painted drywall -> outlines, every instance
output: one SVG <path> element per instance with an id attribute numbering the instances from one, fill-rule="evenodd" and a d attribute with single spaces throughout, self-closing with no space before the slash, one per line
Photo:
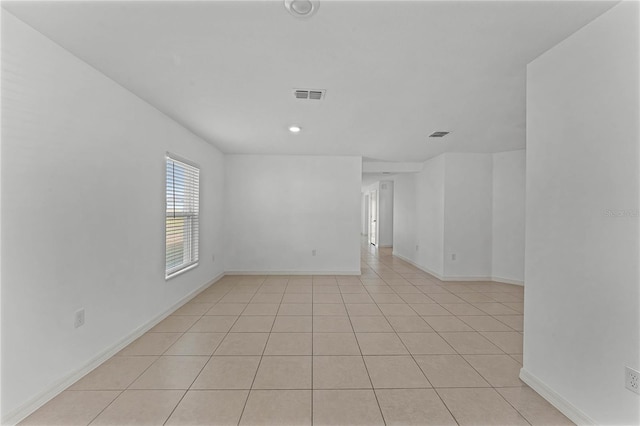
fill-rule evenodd
<path id="1" fill-rule="evenodd" d="M 233 272 L 341 273 L 360 274 L 360 237 L 361 157 L 227 155 L 225 159 L 226 180 L 225 203 L 225 222 L 227 247 L 226 270 Z M 316 250 L 316 255 L 312 256 L 312 250 Z"/>
<path id="2" fill-rule="evenodd" d="M 5 11 L 2 15 L 2 414 L 5 419 L 44 392 L 206 283 L 223 272 L 222 219 L 223 157 L 217 150 Z M 165 153 L 169 151 L 198 163 L 201 169 L 201 237 L 199 266 L 166 282 L 164 278 L 164 223 Z M 82 328 L 74 329 L 74 311 L 84 307 L 87 321 Z"/>
<path id="3" fill-rule="evenodd" d="M 378 216 L 379 224 L 378 247 L 393 247 L 393 201 L 394 185 L 393 181 L 385 180 L 387 181 L 380 181 L 379 189 Z"/>
<path id="4" fill-rule="evenodd" d="M 462 278 L 472 278 L 485 279 L 491 277 L 492 235 L 492 154 L 446 153 L 445 158 L 444 201 L 444 276 L 451 279 Z"/>
<path id="5" fill-rule="evenodd" d="M 394 238 L 394 242 L 393 251 L 394 255 L 416 262 L 416 246 L 418 238 L 416 230 L 417 221 L 416 218 L 417 213 L 416 200 L 416 173 L 397 174 L 394 178 L 394 214 L 393 218 Z"/>
<path id="6" fill-rule="evenodd" d="M 413 263 L 424 270 L 439 277 L 443 275 L 444 214 L 444 192 L 445 158 L 441 155 L 425 162 L 421 173 L 399 174 L 394 177 L 394 240 L 393 253 Z"/>
<path id="7" fill-rule="evenodd" d="M 525 150 L 513 151 L 493 154 L 492 223 L 492 261 L 491 274 L 494 280 L 523 284 L 524 280 L 525 221 L 525 168 L 526 156 Z"/>
<path id="8" fill-rule="evenodd" d="M 640 424 L 640 396 L 625 389 L 625 365 L 640 370 L 639 241 L 639 125 L 638 80 L 639 70 L 638 2 L 622 2 L 529 64 L 527 75 L 527 176 L 525 272 L 524 373 L 570 407 L 575 421 L 603 424 Z"/>

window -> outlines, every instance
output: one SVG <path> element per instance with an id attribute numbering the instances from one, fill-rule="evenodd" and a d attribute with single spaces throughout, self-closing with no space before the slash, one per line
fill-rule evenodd
<path id="1" fill-rule="evenodd" d="M 166 225 L 165 229 L 166 241 L 166 258 L 165 275 L 167 279 L 197 265 L 198 261 L 199 229 L 199 168 L 171 157 L 167 154 L 166 163 Z"/>

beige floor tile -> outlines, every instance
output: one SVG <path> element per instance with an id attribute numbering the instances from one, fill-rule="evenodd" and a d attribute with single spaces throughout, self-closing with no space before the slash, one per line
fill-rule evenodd
<path id="1" fill-rule="evenodd" d="M 455 315 L 459 316 L 464 315 L 489 315 L 472 305 L 468 303 L 454 303 L 452 304 L 440 304 L 440 306 L 444 308 L 448 311 Z"/>
<path id="2" fill-rule="evenodd" d="M 313 329 L 314 333 L 321 332 L 329 333 L 330 332 L 352 332 L 352 326 L 349 317 L 343 316 L 317 316 L 313 318 Z"/>
<path id="3" fill-rule="evenodd" d="M 415 360 L 431 383 L 433 387 L 488 387 L 490 386 L 467 361 L 458 355 L 416 355 Z"/>
<path id="4" fill-rule="evenodd" d="M 393 288 L 396 293 L 404 300 L 405 300 L 403 296 L 404 295 L 410 297 L 410 295 L 419 296 L 424 296 L 417 287 L 416 287 L 412 285 L 392 285 Z"/>
<path id="5" fill-rule="evenodd" d="M 424 316 L 451 315 L 451 313 L 436 303 L 418 304 L 411 303 L 410 305 L 413 310 L 419 315 Z"/>
<path id="6" fill-rule="evenodd" d="M 430 317 L 425 316 L 421 317 L 437 332 L 448 332 L 469 331 L 473 331 L 473 329 L 458 318 L 454 316 L 434 316 Z"/>
<path id="7" fill-rule="evenodd" d="M 518 386 L 523 386 L 524 384 L 519 378 L 521 365 L 507 354 L 501 355 L 464 355 L 464 357 L 493 387 Z"/>
<path id="8" fill-rule="evenodd" d="M 523 365 L 523 354 L 510 354 L 510 358 L 511 357 L 515 360 L 521 365 Z"/>
<path id="9" fill-rule="evenodd" d="M 414 360 L 412 356 L 365 356 L 364 358 L 370 378 L 373 384 L 374 388 L 400 388 L 404 389 L 417 388 L 431 388 L 430 384 Z"/>
<path id="10" fill-rule="evenodd" d="M 213 356 L 205 366 L 193 384 L 192 389 L 250 389 L 256 373 L 260 360 L 260 356 Z"/>
<path id="11" fill-rule="evenodd" d="M 433 330 L 424 320 L 424 319 L 418 316 L 387 316 L 386 318 L 396 332 L 432 332 Z"/>
<path id="12" fill-rule="evenodd" d="M 524 303 L 520 302 L 502 302 L 504 305 L 508 307 L 521 314 L 525 313 L 524 312 Z"/>
<path id="13" fill-rule="evenodd" d="M 363 355 L 401 355 L 408 354 L 407 350 L 400 339 L 398 337 L 396 333 L 356 333 L 357 340 Z"/>
<path id="14" fill-rule="evenodd" d="M 387 426 L 431 425 L 436 426 L 452 425 L 457 425 L 454 419 L 435 391 L 431 389 L 376 389 L 375 392 Z"/>
<path id="15" fill-rule="evenodd" d="M 188 331 L 191 332 L 228 332 L 238 317 L 236 316 L 204 316 L 193 325 Z"/>
<path id="16" fill-rule="evenodd" d="M 371 383 L 363 360 L 361 356 L 313 356 L 313 383 L 314 389 L 344 389 L 371 388 Z"/>
<path id="17" fill-rule="evenodd" d="M 412 293 L 408 294 L 400 294 L 400 296 L 403 300 L 405 303 L 422 304 L 432 304 L 436 302 L 432 300 L 432 299 L 425 295 L 421 293 L 417 294 Z"/>
<path id="18" fill-rule="evenodd" d="M 313 390 L 313 415 L 314 425 L 328 425 L 339 426 L 348 425 L 352 426 L 361 425 L 365 426 L 384 425 L 384 421 L 381 414 L 374 392 L 371 390 Z"/>
<path id="19" fill-rule="evenodd" d="M 438 389 L 437 391 L 457 421 L 461 425 L 497 425 L 501 426 L 510 425 L 527 425 L 526 420 L 508 403 L 493 389 L 488 388 L 484 389 L 480 388 L 461 388 L 459 389 Z"/>
<path id="20" fill-rule="evenodd" d="M 249 303 L 245 309 L 242 313 L 243 316 L 274 316 L 278 313 L 279 304 L 257 303 Z"/>
<path id="21" fill-rule="evenodd" d="M 465 294 L 460 294 L 457 296 L 469 303 L 491 303 L 495 301 L 496 300 L 484 294 L 480 293 L 463 293 Z"/>
<path id="22" fill-rule="evenodd" d="M 486 313 L 490 315 L 518 315 L 518 312 L 500 303 L 474 303 L 473 305 Z"/>
<path id="23" fill-rule="evenodd" d="M 375 303 L 371 297 L 366 293 L 351 293 L 347 294 L 343 293 L 342 297 L 345 304 L 373 304 Z"/>
<path id="24" fill-rule="evenodd" d="M 367 290 L 371 295 L 376 294 L 393 294 L 395 293 L 391 287 L 387 285 L 371 285 L 366 287 Z"/>
<path id="25" fill-rule="evenodd" d="M 253 304 L 280 304 L 283 298 L 283 293 L 258 293 L 253 298 L 250 303 Z"/>
<path id="26" fill-rule="evenodd" d="M 436 333 L 398 333 L 402 341 L 406 346 L 410 353 L 414 355 L 429 354 L 456 354 L 455 350 L 441 337 Z"/>
<path id="27" fill-rule="evenodd" d="M 288 304 L 282 303 L 278 311 L 278 316 L 311 316 L 313 312 L 312 305 L 311 303 L 304 303 Z"/>
<path id="28" fill-rule="evenodd" d="M 216 355 L 260 355 L 262 354 L 269 335 L 268 333 L 229 333 L 223 340 L 214 353 Z"/>
<path id="29" fill-rule="evenodd" d="M 185 393 L 187 391 L 181 390 L 126 390 L 90 424 L 95 425 L 145 425 L 162 424 L 166 421 Z"/>
<path id="30" fill-rule="evenodd" d="M 41 426 L 62 425 L 87 425 L 106 407 L 121 393 L 118 391 L 64 391 L 21 422 L 21 426 L 33 426 L 37 425 Z"/>
<path id="31" fill-rule="evenodd" d="M 165 425 L 172 426 L 191 426 L 212 425 L 217 426 L 230 425 L 234 425 L 238 423 L 248 395 L 248 391 L 244 390 L 193 390 L 187 392 Z"/>
<path id="32" fill-rule="evenodd" d="M 281 303 L 284 304 L 312 304 L 312 296 L 310 293 L 306 294 L 296 293 L 285 293 Z"/>
<path id="33" fill-rule="evenodd" d="M 312 333 L 272 333 L 269 338 L 264 354 L 265 355 L 312 355 Z"/>
<path id="34" fill-rule="evenodd" d="M 191 385 L 209 359 L 207 356 L 161 356 L 130 386 L 130 389 L 188 389 Z"/>
<path id="35" fill-rule="evenodd" d="M 214 305 L 211 309 L 207 311 L 205 315 L 228 316 L 236 316 L 240 315 L 247 305 L 246 303 L 219 303 Z"/>
<path id="36" fill-rule="evenodd" d="M 327 333 L 313 332 L 313 355 L 360 355 L 360 350 L 354 333 Z"/>
<path id="37" fill-rule="evenodd" d="M 383 315 L 379 308 L 374 304 L 345 304 L 346 308 L 348 312 L 349 316 L 379 316 Z"/>
<path id="38" fill-rule="evenodd" d="M 285 295 L 290 294 L 306 294 L 310 295 L 313 293 L 313 289 L 310 283 L 308 284 L 304 284 L 290 283 L 285 291 Z M 311 303 L 310 300 L 309 303 Z"/>
<path id="39" fill-rule="evenodd" d="M 249 303 L 253 297 L 253 293 L 229 293 L 220 299 L 219 303 Z"/>
<path id="40" fill-rule="evenodd" d="M 315 295 L 320 294 L 340 294 L 340 290 L 336 283 L 336 285 L 318 285 L 314 284 L 313 290 L 313 294 Z"/>
<path id="41" fill-rule="evenodd" d="M 379 309 L 383 312 L 383 315 L 388 316 L 417 316 L 417 314 L 409 305 L 405 303 L 399 304 L 378 304 Z"/>
<path id="42" fill-rule="evenodd" d="M 397 294 L 391 293 L 372 293 L 371 298 L 378 304 L 405 304 L 404 300 L 400 298 Z"/>
<path id="43" fill-rule="evenodd" d="M 275 316 L 254 316 L 250 315 L 248 316 L 243 316 L 239 317 L 233 326 L 230 331 L 233 333 L 242 333 L 251 332 L 256 333 L 265 332 L 267 333 L 271 331 L 275 318 Z"/>
<path id="44" fill-rule="evenodd" d="M 509 332 L 481 332 L 481 334 L 505 352 L 509 354 L 519 354 L 523 353 L 523 336 L 521 333 L 513 331 Z"/>
<path id="45" fill-rule="evenodd" d="M 529 387 L 517 387 L 515 388 L 504 388 L 496 389 L 526 420 L 533 425 L 573 425 L 573 423 L 559 411 Z"/>
<path id="46" fill-rule="evenodd" d="M 512 328 L 517 331 L 523 331 L 523 315 L 505 315 L 507 316 L 499 315 L 495 315 L 494 318 Z"/>
<path id="47" fill-rule="evenodd" d="M 351 318 L 351 321 L 354 331 L 359 332 L 395 332 L 384 316 L 355 316 Z"/>
<path id="48" fill-rule="evenodd" d="M 477 332 L 454 332 L 450 333 L 440 333 L 440 336 L 446 340 L 459 354 L 502 354 L 503 351 Z"/>
<path id="49" fill-rule="evenodd" d="M 272 328 L 272 333 L 276 333 L 301 332 L 307 332 L 311 333 L 313 329 L 313 322 L 311 316 L 283 316 L 277 315 Z"/>
<path id="50" fill-rule="evenodd" d="M 507 293 L 501 292 L 503 293 L 486 293 L 484 294 L 497 302 L 522 302 L 522 297 L 515 294 Z"/>
<path id="51" fill-rule="evenodd" d="M 263 356 L 253 385 L 253 389 L 311 389 L 312 356 Z"/>
<path id="52" fill-rule="evenodd" d="M 133 356 L 129 357 L 123 356 L 116 356 L 111 358 L 78 381 L 69 388 L 69 390 L 124 390 L 154 362 L 159 357 L 155 356 Z"/>
<path id="53" fill-rule="evenodd" d="M 285 426 L 295 426 L 310 425 L 312 412 L 311 405 L 311 401 L 312 395 L 310 390 L 252 390 L 247 401 L 242 417 L 240 421 L 240 425 L 262 425 Z"/>
<path id="54" fill-rule="evenodd" d="M 201 316 L 205 314 L 215 304 L 211 303 L 199 303 L 191 301 L 178 309 L 172 313 L 172 315 L 181 316 L 186 315 L 197 316 Z"/>
<path id="55" fill-rule="evenodd" d="M 212 355 L 215 350 L 226 334 L 224 333 L 184 333 L 165 353 L 165 355 Z"/>
<path id="56" fill-rule="evenodd" d="M 433 294 L 433 295 L 429 297 L 436 302 L 440 304 L 466 303 L 464 300 L 454 294 L 449 294 L 443 293 L 441 294 Z"/>
<path id="57" fill-rule="evenodd" d="M 181 335 L 181 333 L 146 333 L 123 349 L 116 356 L 156 355 L 162 355 L 171 345 L 175 343 Z"/>
<path id="58" fill-rule="evenodd" d="M 488 315 L 484 315 L 480 316 L 459 316 L 458 318 L 463 321 L 477 331 L 512 331 L 512 329 L 506 325 L 492 317 Z"/>
<path id="59" fill-rule="evenodd" d="M 327 294 L 314 294 L 313 299 L 313 304 L 322 304 L 326 303 L 335 304 L 342 304 L 343 300 L 341 294 L 337 293 L 329 293 Z"/>
<path id="60" fill-rule="evenodd" d="M 314 304 L 313 309 L 313 316 L 346 316 L 347 314 L 344 304 L 340 303 L 330 304 L 332 303 L 327 303 L 323 304 Z"/>

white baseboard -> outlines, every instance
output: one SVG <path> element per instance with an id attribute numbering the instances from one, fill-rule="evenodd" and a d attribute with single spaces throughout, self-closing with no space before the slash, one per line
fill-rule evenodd
<path id="1" fill-rule="evenodd" d="M 596 425 L 596 422 L 586 414 L 577 408 L 563 397 L 556 392 L 535 376 L 522 368 L 519 375 L 520 379 L 528 385 L 541 396 L 577 425 Z"/>
<path id="2" fill-rule="evenodd" d="M 524 286 L 524 282 L 519 280 L 514 280 L 500 277 L 486 276 L 464 276 L 460 277 L 448 276 L 444 276 L 436 273 L 423 266 L 416 263 L 410 259 L 393 251 L 392 255 L 401 259 L 421 270 L 437 278 L 442 281 L 488 281 L 502 283 L 512 284 L 522 286 Z"/>
<path id="3" fill-rule="evenodd" d="M 235 270 L 229 270 L 225 271 L 225 275 L 361 275 L 361 270 L 339 271 L 303 271 L 299 270 L 271 271 L 257 271 Z"/>
<path id="4" fill-rule="evenodd" d="M 445 280 L 443 276 L 433 271 L 432 271 L 425 267 L 416 263 L 410 259 L 394 251 L 393 250 L 392 255 L 399 258 L 404 261 L 429 274 L 432 275 L 440 280 L 444 281 Z"/>
<path id="5" fill-rule="evenodd" d="M 513 285 L 524 286 L 524 281 L 520 280 L 515 280 L 506 278 L 498 277 L 491 277 L 491 281 L 502 283 L 513 284 Z"/>
<path id="6" fill-rule="evenodd" d="M 188 302 L 224 276 L 223 272 L 216 277 L 185 296 L 162 313 L 158 315 L 145 324 L 139 327 L 113 345 L 107 348 L 76 370 L 57 381 L 52 385 L 35 396 L 22 405 L 3 416 L 0 422 L 3 425 L 15 425 L 21 421 L 41 407 L 77 381 L 92 371 L 132 342 L 141 336 L 167 317 L 176 310 Z"/>

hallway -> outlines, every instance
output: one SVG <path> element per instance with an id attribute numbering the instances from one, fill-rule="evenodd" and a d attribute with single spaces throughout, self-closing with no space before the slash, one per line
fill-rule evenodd
<path id="1" fill-rule="evenodd" d="M 537 424 L 573 424 L 518 379 L 522 358 L 523 287 L 506 284 L 482 282 L 442 282 L 391 255 L 391 249 L 379 249 L 362 242 L 362 276 L 226 276 L 29 417 L 22 424 L 159 424 L 178 425 L 227 424 L 321 425 L 432 424 L 494 424 L 498 425 Z"/>

